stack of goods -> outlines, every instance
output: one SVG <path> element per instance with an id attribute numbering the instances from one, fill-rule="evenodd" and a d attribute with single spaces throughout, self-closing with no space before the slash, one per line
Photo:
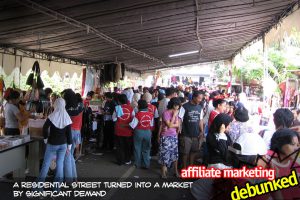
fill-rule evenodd
<path id="1" fill-rule="evenodd" d="M 7 142 L 8 146 L 15 146 L 19 145 L 23 143 L 23 139 L 17 136 L 5 136 L 4 142 Z"/>
<path id="2" fill-rule="evenodd" d="M 0 150 L 2 150 L 8 147 L 8 144 L 5 140 L 4 142 L 5 137 L 4 136 L 0 136 Z"/>
<path id="3" fill-rule="evenodd" d="M 22 139 L 22 142 L 25 143 L 30 141 L 30 135 L 21 135 L 17 136 L 18 138 Z"/>

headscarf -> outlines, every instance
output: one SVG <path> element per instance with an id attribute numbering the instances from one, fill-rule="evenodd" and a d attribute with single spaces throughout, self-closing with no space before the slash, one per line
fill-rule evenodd
<path id="1" fill-rule="evenodd" d="M 144 94 L 142 98 L 144 100 L 148 103 L 150 103 L 152 99 L 152 95 L 148 92 L 144 93 Z"/>
<path id="2" fill-rule="evenodd" d="M 135 93 L 133 96 L 133 97 L 132 101 L 131 106 L 134 108 L 138 107 L 138 102 L 140 99 L 141 98 L 141 94 L 139 93 Z"/>
<path id="3" fill-rule="evenodd" d="M 58 98 L 54 103 L 54 110 L 48 117 L 48 118 L 53 124 L 56 128 L 62 129 L 71 124 L 72 124 L 72 121 L 70 117 L 65 108 L 66 104 L 64 99 L 60 98 Z"/>
<path id="4" fill-rule="evenodd" d="M 132 100 L 134 94 L 132 89 L 126 89 L 128 90 L 124 90 L 122 93 L 126 95 L 129 102 L 130 102 L 131 104 Z"/>

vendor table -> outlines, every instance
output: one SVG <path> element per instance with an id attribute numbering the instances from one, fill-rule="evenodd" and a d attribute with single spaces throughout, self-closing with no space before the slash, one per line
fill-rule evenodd
<path id="1" fill-rule="evenodd" d="M 32 176 L 36 176 L 35 177 L 39 175 L 39 157 L 40 159 L 39 152 L 39 140 L 34 139 L 30 139 L 30 141 L 14 146 L 8 146 L 8 147 L 1 150 L 0 151 L 0 159 L 1 163 L 0 168 L 0 177 L 4 176 L 4 175 L 13 171 L 13 176 L 16 178 L 24 178 L 25 176 L 25 169 L 29 167 L 29 173 L 28 175 Z M 25 156 L 26 152 L 26 146 L 29 146 L 29 153 L 27 161 L 27 166 L 26 164 L 26 160 Z"/>

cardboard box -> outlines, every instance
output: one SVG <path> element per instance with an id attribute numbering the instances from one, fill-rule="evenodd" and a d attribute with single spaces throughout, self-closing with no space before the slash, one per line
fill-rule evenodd
<path id="1" fill-rule="evenodd" d="M 40 128 L 29 127 L 29 131 L 30 137 L 39 138 L 43 138 L 43 130 L 44 129 Z"/>
<path id="2" fill-rule="evenodd" d="M 43 126 L 46 120 L 44 119 L 29 119 L 29 124 L 28 122 L 29 130 L 29 135 L 32 137 L 39 138 L 43 138 Z"/>

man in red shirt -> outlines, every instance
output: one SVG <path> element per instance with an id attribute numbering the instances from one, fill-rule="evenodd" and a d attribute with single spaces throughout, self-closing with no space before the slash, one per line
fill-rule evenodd
<path id="1" fill-rule="evenodd" d="M 208 126 L 209 128 L 212 123 L 214 119 L 218 114 L 223 113 L 224 113 L 226 109 L 227 101 L 223 99 L 217 99 L 213 101 L 213 105 L 215 109 L 216 110 L 213 110 L 210 114 L 208 124 Z"/>

